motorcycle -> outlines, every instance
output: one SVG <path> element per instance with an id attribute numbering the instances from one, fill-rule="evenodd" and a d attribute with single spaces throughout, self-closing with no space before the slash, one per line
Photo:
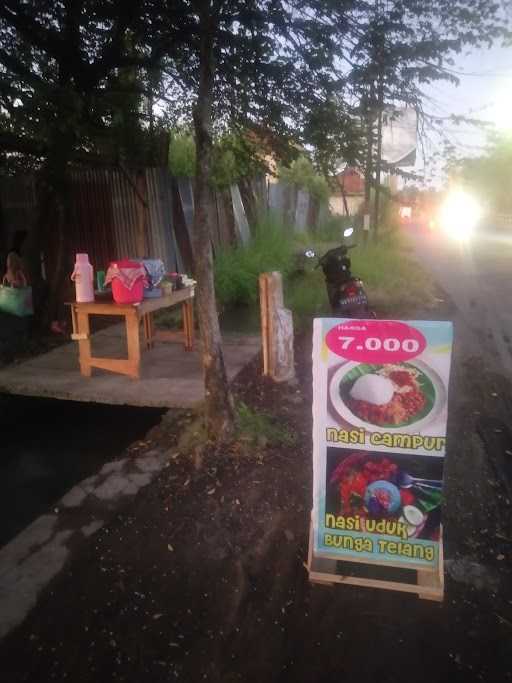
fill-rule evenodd
<path id="1" fill-rule="evenodd" d="M 370 310 L 368 299 L 361 279 L 351 274 L 351 262 L 347 252 L 356 246 L 343 244 L 326 252 L 322 257 L 318 257 L 314 251 L 309 249 L 304 252 L 304 256 L 308 258 L 318 258 L 315 268 L 321 267 L 324 274 L 329 302 L 334 317 L 357 318 L 376 318 L 375 313 Z M 350 237 L 353 233 L 353 228 L 347 228 L 344 232 L 343 237 Z"/>

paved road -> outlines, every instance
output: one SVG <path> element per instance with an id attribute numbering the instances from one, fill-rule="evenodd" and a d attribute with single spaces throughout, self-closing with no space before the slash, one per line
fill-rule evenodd
<path id="1" fill-rule="evenodd" d="M 411 233 L 417 257 L 434 276 L 453 301 L 458 310 L 458 327 L 456 334 L 464 337 L 464 344 L 473 354 L 484 356 L 488 364 L 496 371 L 512 377 L 512 235 L 497 234 L 490 231 L 483 232 L 466 244 L 452 242 L 443 234 Z"/>

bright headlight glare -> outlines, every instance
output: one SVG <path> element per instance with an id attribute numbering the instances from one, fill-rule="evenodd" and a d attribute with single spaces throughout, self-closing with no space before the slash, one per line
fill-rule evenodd
<path id="1" fill-rule="evenodd" d="M 454 190 L 448 196 L 442 205 L 440 211 L 440 224 L 442 228 L 450 237 L 460 240 L 465 240 L 471 237 L 482 215 L 482 209 L 477 200 L 468 193 L 462 190 Z"/>

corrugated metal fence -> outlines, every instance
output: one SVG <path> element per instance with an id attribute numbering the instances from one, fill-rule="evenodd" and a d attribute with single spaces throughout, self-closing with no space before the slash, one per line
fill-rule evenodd
<path id="1" fill-rule="evenodd" d="M 70 241 L 73 250 L 87 252 L 96 268 L 103 268 L 112 260 L 128 257 L 149 256 L 162 259 L 169 269 L 184 268 L 175 238 L 173 224 L 173 212 L 172 181 L 166 169 L 149 168 L 139 171 L 129 171 L 121 169 L 96 169 L 74 170 L 71 175 L 72 198 L 71 202 L 72 218 Z"/>
<path id="2" fill-rule="evenodd" d="M 166 168 L 127 169 L 123 168 L 76 168 L 71 171 L 71 220 L 68 237 L 72 253 L 83 251 L 89 254 L 91 262 L 96 269 L 104 269 L 112 259 L 148 256 L 162 259 L 168 270 L 191 271 L 191 251 L 189 241 L 193 220 L 193 187 L 191 179 L 174 179 Z M 271 208 L 299 232 L 315 224 L 315 204 L 306 193 L 278 184 L 267 187 L 263 178 L 257 178 L 240 186 L 234 186 L 224 192 L 212 192 L 209 203 L 213 250 L 236 243 L 248 241 L 249 229 L 246 211 L 254 216 L 256 205 Z M 37 215 L 37 194 L 34 176 L 19 176 L 0 180 L 0 203 L 4 248 L 12 248 L 15 233 L 22 231 L 31 232 Z"/>
<path id="3" fill-rule="evenodd" d="M 70 205 L 71 215 L 68 237 L 69 248 L 74 252 L 87 252 L 95 269 L 105 268 L 112 259 L 148 256 L 161 259 L 169 270 L 191 271 L 191 252 L 189 241 L 193 220 L 193 187 L 190 179 L 175 179 L 166 168 L 125 169 L 121 168 L 78 168 L 71 171 Z M 37 195 L 35 177 L 27 175 L 0 179 L 0 234 L 5 244 L 0 244 L 0 251 L 13 247 L 17 234 L 31 233 L 37 219 Z M 239 234 L 231 195 L 230 191 L 212 193 L 209 207 L 212 230 L 212 242 L 215 249 L 236 242 Z M 238 201 L 237 216 L 244 212 Z"/>

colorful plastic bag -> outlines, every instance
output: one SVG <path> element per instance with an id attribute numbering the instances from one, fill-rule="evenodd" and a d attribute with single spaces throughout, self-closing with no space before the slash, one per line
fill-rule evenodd
<path id="1" fill-rule="evenodd" d="M 6 313 L 20 317 L 24 317 L 33 315 L 32 289 L 30 286 L 18 288 L 0 285 L 0 311 Z"/>

